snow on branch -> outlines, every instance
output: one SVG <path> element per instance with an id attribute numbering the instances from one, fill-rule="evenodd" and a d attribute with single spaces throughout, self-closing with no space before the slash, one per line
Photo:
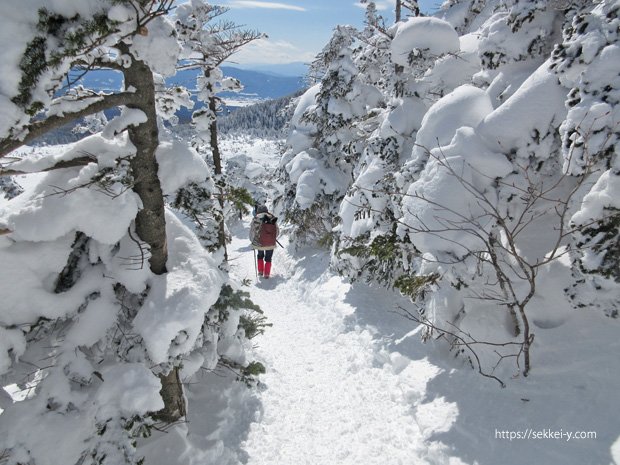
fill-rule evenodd
<path id="1" fill-rule="evenodd" d="M 33 122 L 23 128 L 22 136 L 18 138 L 6 138 L 0 141 L 0 159 L 14 150 L 35 140 L 52 130 L 60 127 L 77 119 L 103 111 L 107 109 L 125 105 L 126 106 L 138 101 L 139 97 L 135 92 L 122 92 L 114 94 L 109 94 L 102 96 L 96 98 L 94 102 L 84 107 L 80 106 L 77 110 L 73 111 L 67 110 L 63 112 L 38 121 Z"/>

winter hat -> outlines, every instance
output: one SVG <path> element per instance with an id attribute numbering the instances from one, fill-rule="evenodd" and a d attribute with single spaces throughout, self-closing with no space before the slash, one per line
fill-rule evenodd
<path id="1" fill-rule="evenodd" d="M 257 213 L 264 213 L 268 212 L 268 208 L 264 205 L 259 205 L 257 209 Z"/>

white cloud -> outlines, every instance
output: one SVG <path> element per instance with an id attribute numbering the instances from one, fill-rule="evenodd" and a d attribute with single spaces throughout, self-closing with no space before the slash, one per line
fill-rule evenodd
<path id="1" fill-rule="evenodd" d="M 387 1 L 375 1 L 375 3 L 377 10 L 382 11 L 390 9 L 394 8 L 393 7 L 392 3 L 391 3 Z M 367 5 L 362 4 L 358 2 L 354 4 L 354 5 L 365 10 Z"/>
<path id="2" fill-rule="evenodd" d="M 281 9 L 297 11 L 307 11 L 305 8 L 293 5 L 283 3 L 269 2 L 253 0 L 231 0 L 227 6 L 234 8 L 256 8 L 277 9 Z"/>
<path id="3" fill-rule="evenodd" d="M 290 43 L 285 41 L 274 41 L 267 39 L 259 39 L 245 46 L 237 53 L 231 57 L 230 61 L 242 64 L 280 64 L 296 62 L 310 62 L 314 60 L 317 52 L 306 51 L 302 50 Z"/>

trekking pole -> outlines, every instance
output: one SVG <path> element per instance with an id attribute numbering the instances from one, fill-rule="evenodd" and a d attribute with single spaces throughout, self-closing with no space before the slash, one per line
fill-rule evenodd
<path id="1" fill-rule="evenodd" d="M 255 268 L 256 278 L 258 280 L 257 262 L 256 251 L 256 249 L 253 249 L 254 255 Z"/>
<path id="2" fill-rule="evenodd" d="M 276 243 L 282 248 L 284 248 L 280 242 L 276 239 Z"/>

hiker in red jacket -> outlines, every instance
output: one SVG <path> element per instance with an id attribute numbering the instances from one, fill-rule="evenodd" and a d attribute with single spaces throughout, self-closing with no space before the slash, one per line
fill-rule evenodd
<path id="1" fill-rule="evenodd" d="M 256 209 L 256 213 L 250 226 L 250 233 L 249 235 L 253 249 L 258 250 L 257 261 L 258 274 L 267 280 L 270 276 L 273 252 L 276 246 L 279 229 L 276 223 L 278 218 L 270 213 L 265 205 L 259 205 Z"/>

